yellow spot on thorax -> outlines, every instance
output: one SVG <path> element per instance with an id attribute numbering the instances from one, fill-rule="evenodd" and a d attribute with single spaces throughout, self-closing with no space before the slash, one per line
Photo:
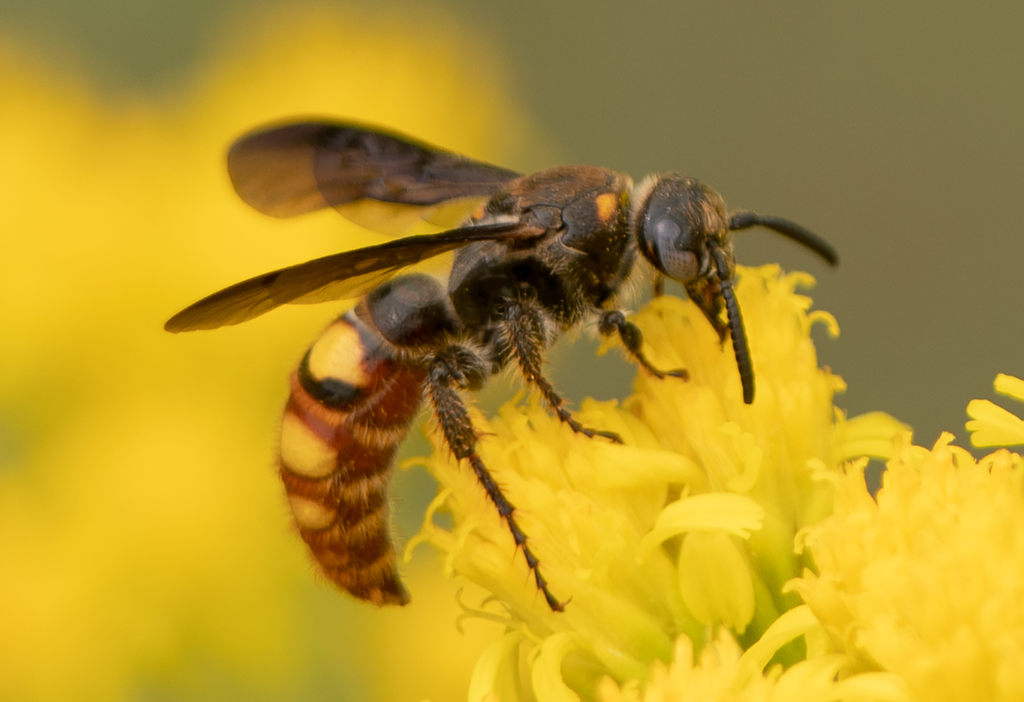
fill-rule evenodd
<path id="1" fill-rule="evenodd" d="M 364 387 L 368 380 L 362 364 L 365 352 L 359 332 L 345 320 L 339 320 L 326 330 L 314 344 L 310 352 L 308 366 L 310 372 L 316 380 L 331 377 L 358 387 Z"/>
<path id="2" fill-rule="evenodd" d="M 595 203 L 598 219 L 604 223 L 608 223 L 615 214 L 618 208 L 618 196 L 614 193 L 605 193 L 595 198 Z"/>
<path id="3" fill-rule="evenodd" d="M 471 212 L 468 218 L 469 220 L 476 221 L 481 219 L 485 216 L 486 212 L 486 202 L 483 202 L 475 209 Z"/>

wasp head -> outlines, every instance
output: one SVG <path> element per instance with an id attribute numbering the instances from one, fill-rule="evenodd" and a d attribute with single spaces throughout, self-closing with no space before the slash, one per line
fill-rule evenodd
<path id="1" fill-rule="evenodd" d="M 713 190 L 698 180 L 674 174 L 667 174 L 647 179 L 637 187 L 636 208 L 633 221 L 638 244 L 649 262 L 661 273 L 685 285 L 714 274 L 716 268 L 712 250 L 720 249 L 725 253 L 730 273 L 733 267 L 732 247 L 727 238 L 729 223 L 723 199 Z"/>
<path id="2" fill-rule="evenodd" d="M 690 299 L 696 303 L 724 341 L 727 332 L 731 337 L 742 384 L 744 401 L 749 404 L 754 398 L 754 376 L 742 319 L 732 285 L 735 263 L 729 232 L 761 226 L 787 237 L 815 253 L 832 266 L 838 265 L 838 255 L 834 248 L 811 231 L 790 220 L 743 211 L 728 215 L 722 198 L 713 190 L 698 180 L 675 174 L 648 177 L 634 189 L 631 229 L 639 248 L 658 272 L 683 284 Z M 728 324 L 723 324 L 720 313 L 724 305 Z"/>
<path id="3" fill-rule="evenodd" d="M 728 234 L 731 227 L 724 201 L 719 194 L 698 180 L 675 174 L 666 174 L 645 180 L 636 189 L 633 225 L 639 247 L 651 264 L 662 274 L 683 284 L 690 299 L 696 303 L 724 341 L 727 331 L 731 337 L 742 383 L 745 403 L 753 402 L 754 380 L 748 347 L 740 311 L 733 292 L 732 279 L 735 267 L 733 247 Z M 727 327 L 722 321 L 720 315 L 723 303 L 727 313 Z"/>

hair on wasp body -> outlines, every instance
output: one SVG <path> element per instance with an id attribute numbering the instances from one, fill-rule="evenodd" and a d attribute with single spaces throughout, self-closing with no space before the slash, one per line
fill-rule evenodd
<path id="1" fill-rule="evenodd" d="M 235 189 L 244 201 L 269 216 L 290 217 L 330 206 L 357 222 L 388 231 L 396 220 L 429 219 L 452 205 L 481 204 L 456 227 L 440 233 L 406 237 L 293 265 L 240 282 L 204 298 L 173 316 L 164 327 L 174 333 L 242 323 L 285 304 L 360 298 L 355 308 L 336 319 L 312 345 L 291 377 L 291 392 L 282 421 L 279 468 L 297 528 L 324 574 L 352 595 L 379 604 L 405 604 L 409 598 L 399 576 L 389 530 L 387 490 L 393 459 L 424 399 L 428 401 L 447 445 L 458 460 L 468 465 L 509 529 L 541 593 L 553 611 L 564 607 L 549 588 L 539 561 L 515 518 L 515 508 L 480 458 L 465 396 L 504 368 L 514 367 L 573 431 L 618 442 L 618 435 L 579 424 L 543 372 L 544 352 L 557 335 L 595 319 L 602 335 L 618 334 L 628 354 L 650 374 L 686 379 L 685 369 L 658 369 L 644 356 L 642 333 L 616 305 L 639 258 L 661 275 L 679 281 L 722 339 L 731 339 L 746 404 L 754 400 L 754 372 L 733 281 L 735 262 L 730 232 L 761 225 L 791 239 L 835 265 L 839 258 L 832 247 L 812 232 L 789 220 L 746 212 L 728 213 L 722 197 L 700 181 L 672 173 L 650 176 L 635 185 L 627 175 L 592 166 L 563 166 L 523 175 L 373 128 L 325 121 L 301 121 L 264 127 L 239 138 L 228 151 L 228 170 Z M 453 250 L 454 258 L 447 282 L 403 268 Z"/>

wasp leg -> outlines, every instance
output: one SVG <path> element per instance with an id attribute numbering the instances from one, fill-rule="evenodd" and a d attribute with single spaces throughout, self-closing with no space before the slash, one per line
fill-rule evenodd
<path id="1" fill-rule="evenodd" d="M 667 371 L 662 371 L 654 367 L 647 359 L 642 352 L 643 337 L 640 328 L 626 319 L 622 311 L 616 310 L 604 312 L 599 323 L 599 332 L 605 336 L 617 332 L 627 351 L 641 366 L 657 378 L 673 377 L 688 380 L 689 376 L 688 370 L 682 369 Z"/>
<path id="2" fill-rule="evenodd" d="M 568 425 L 576 432 L 591 438 L 598 436 L 609 439 L 615 443 L 623 443 L 621 438 L 617 433 L 586 428 L 575 419 L 565 406 L 565 401 L 542 373 L 544 339 L 545 341 L 543 313 L 541 307 L 530 298 L 526 298 L 508 302 L 505 308 L 503 321 L 507 340 L 519 364 L 523 377 L 537 388 L 560 420 Z"/>
<path id="3" fill-rule="evenodd" d="M 485 377 L 484 364 L 476 354 L 463 347 L 452 345 L 435 354 L 429 365 L 427 383 L 432 406 L 448 445 L 458 460 L 467 459 L 481 485 L 501 516 L 505 520 L 517 546 L 521 548 L 529 568 L 533 573 L 537 588 L 541 591 L 552 611 L 561 612 L 565 606 L 551 593 L 539 567 L 539 561 L 527 544 L 527 537 L 514 519 L 515 508 L 506 497 L 476 451 L 477 436 L 466 407 L 457 390 L 479 388 Z"/>

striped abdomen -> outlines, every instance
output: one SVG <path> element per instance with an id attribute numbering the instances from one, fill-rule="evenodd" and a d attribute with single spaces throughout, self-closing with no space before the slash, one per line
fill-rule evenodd
<path id="1" fill-rule="evenodd" d="M 420 405 L 425 370 L 397 360 L 377 331 L 350 312 L 334 322 L 314 344 L 291 379 L 291 393 L 281 425 L 280 472 L 299 531 L 326 577 L 353 595 L 377 604 L 406 604 L 410 598 L 399 577 L 390 532 L 387 490 L 393 459 Z"/>

